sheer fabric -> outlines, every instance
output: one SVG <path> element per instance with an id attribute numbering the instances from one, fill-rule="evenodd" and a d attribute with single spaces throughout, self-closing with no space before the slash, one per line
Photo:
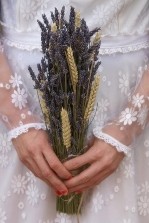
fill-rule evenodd
<path id="1" fill-rule="evenodd" d="M 0 160 L 0 223 L 14 222 L 18 223 L 22 222 L 31 223 L 76 223 L 77 219 L 55 211 L 55 196 L 49 187 L 38 179 L 20 162 L 10 139 L 32 127 L 43 128 L 42 116 L 36 92 L 33 87 L 33 83 L 28 72 L 28 65 L 31 65 L 36 71 L 36 65 L 40 60 L 42 55 L 40 51 L 40 33 L 36 21 L 38 17 L 40 19 L 43 12 L 47 14 L 57 6 L 59 9 L 62 5 L 66 5 L 66 11 L 69 11 L 69 6 L 72 5 L 79 9 L 89 24 L 90 28 L 101 25 L 103 37 L 99 58 L 102 62 L 99 71 L 101 82 L 96 100 L 95 108 L 91 118 L 91 122 L 88 133 L 88 141 L 94 132 L 99 133 L 99 128 L 109 136 L 126 146 L 130 146 L 130 151 L 124 159 L 117 170 L 103 182 L 88 192 L 84 206 L 83 212 L 80 218 L 81 223 L 101 222 L 116 223 L 148 223 L 149 213 L 149 174 L 147 170 L 149 163 L 149 140 L 148 136 L 149 132 L 148 124 L 149 94 L 148 82 L 149 78 L 148 68 L 149 64 L 149 20 L 148 16 L 149 6 L 148 0 L 105 0 L 86 0 L 88 1 L 70 0 L 59 1 L 51 0 L 1 0 L 2 6 L 2 14 L 3 36 L 4 51 L 1 50 L 0 79 Z"/>
<path id="2" fill-rule="evenodd" d="M 144 129 L 147 125 L 149 120 L 149 84 L 148 86 L 149 80 L 149 69 L 147 65 L 144 66 L 141 77 L 138 78 L 141 79 L 137 81 L 135 86 L 133 90 L 132 89 L 128 95 L 128 101 L 125 108 L 122 110 L 117 119 L 112 122 L 108 123 L 103 129 L 104 132 L 109 134 L 115 137 L 120 141 L 126 145 L 129 145 L 133 143 L 138 136 L 140 134 L 141 134 Z M 93 131 L 95 136 L 99 138 L 107 139 L 108 141 L 108 135 L 104 137 L 104 134 L 100 131 L 101 127 L 96 127 Z M 127 153 L 127 148 L 124 148 L 122 144 L 117 150 Z M 116 145 L 120 145 L 119 143 L 115 141 Z M 109 138 L 109 144 L 110 142 L 110 136 Z M 97 105 L 98 107 L 98 102 Z M 112 138 L 111 141 L 112 143 Z"/>
<path id="3" fill-rule="evenodd" d="M 22 133 L 23 133 L 27 132 L 29 128 L 33 128 L 33 127 L 38 129 L 43 128 L 45 129 L 45 125 L 42 123 L 40 123 L 41 119 L 40 115 L 41 111 L 39 110 L 39 106 L 33 100 L 30 93 L 27 88 L 20 75 L 16 73 L 13 74 L 13 73 L 9 66 L 6 58 L 4 53 L 4 49 L 1 40 L 0 59 L 0 105 L 1 103 L 0 112 L 1 120 L 5 125 L 9 131 L 9 140 L 18 136 Z M 37 113 L 38 110 L 38 115 Z"/>

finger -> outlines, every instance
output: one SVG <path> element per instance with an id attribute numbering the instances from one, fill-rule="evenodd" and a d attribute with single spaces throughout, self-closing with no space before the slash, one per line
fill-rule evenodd
<path id="1" fill-rule="evenodd" d="M 31 171 L 35 176 L 41 178 L 41 174 L 40 170 L 36 164 L 34 160 L 30 159 L 29 158 L 25 164 Z"/>
<path id="2" fill-rule="evenodd" d="M 50 183 L 54 190 L 59 191 L 59 192 L 64 194 L 68 193 L 67 187 L 65 185 L 56 175 L 50 168 L 48 164 L 44 158 L 42 154 L 41 154 L 34 156 L 34 159 L 37 165 L 40 170 L 42 175 L 45 180 L 48 180 L 49 184 Z"/>
<path id="3" fill-rule="evenodd" d="M 69 192 L 70 193 L 74 192 L 79 193 L 83 192 L 87 190 L 91 189 L 96 186 L 109 176 L 111 173 L 107 172 L 107 169 L 106 171 L 104 170 L 103 172 L 96 176 L 93 180 L 88 182 L 84 184 L 82 184 L 70 189 Z"/>
<path id="4" fill-rule="evenodd" d="M 108 166 L 104 169 L 98 174 L 90 181 L 86 182 L 88 183 L 81 184 L 73 188 L 71 188 L 70 187 L 69 192 L 73 192 L 78 191 L 76 192 L 81 192 L 85 190 L 89 189 L 99 184 L 100 183 L 106 178 L 110 175 L 115 171 L 117 164 L 118 166 L 119 161 L 118 160 L 116 165 L 111 165 L 109 168 Z"/>
<path id="5" fill-rule="evenodd" d="M 57 157 L 53 151 L 51 149 L 47 148 L 47 149 L 43 151 L 44 156 L 52 170 L 61 178 L 64 179 L 70 179 L 72 177 L 71 173 L 67 170 Z"/>
<path id="6" fill-rule="evenodd" d="M 104 170 L 105 166 L 103 165 L 102 161 L 100 162 L 96 162 L 91 165 L 85 170 L 78 175 L 69 180 L 65 181 L 65 185 L 70 189 L 70 188 L 75 187 L 81 184 L 87 183 L 88 181 L 92 181 L 96 175 L 100 172 Z"/>
<path id="7" fill-rule="evenodd" d="M 26 166 L 35 176 L 36 177 L 37 177 L 47 184 L 47 185 L 51 187 L 51 184 L 47 181 L 49 180 L 43 179 L 43 178 L 38 167 L 35 162 L 29 162 L 25 164 L 27 165 Z"/>
<path id="8" fill-rule="evenodd" d="M 85 153 L 84 154 L 70 160 L 65 162 L 64 165 L 69 171 L 77 169 L 87 164 L 91 163 L 95 160 L 92 153 L 91 148 L 90 149 L 90 150 Z"/>

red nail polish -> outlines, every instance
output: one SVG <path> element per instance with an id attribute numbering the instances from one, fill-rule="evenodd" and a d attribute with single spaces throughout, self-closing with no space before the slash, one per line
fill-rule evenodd
<path id="1" fill-rule="evenodd" d="M 56 191 L 56 193 L 58 196 L 67 195 L 69 193 L 66 191 Z"/>
<path id="2" fill-rule="evenodd" d="M 68 191 L 61 191 L 62 196 L 63 195 L 67 195 L 68 193 Z"/>

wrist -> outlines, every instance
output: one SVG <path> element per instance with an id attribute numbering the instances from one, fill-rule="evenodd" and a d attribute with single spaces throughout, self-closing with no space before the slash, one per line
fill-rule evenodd
<path id="1" fill-rule="evenodd" d="M 127 146 L 129 146 L 132 142 L 132 135 L 127 133 L 129 132 L 125 130 L 120 130 L 120 127 L 116 125 L 112 124 L 110 124 L 108 125 L 103 128 L 102 127 L 102 132 L 107 134 L 119 141 L 121 143 Z"/>
<path id="2" fill-rule="evenodd" d="M 27 123 L 29 124 L 22 125 L 9 131 L 8 134 L 8 139 L 9 141 L 13 139 L 17 139 L 16 138 L 24 133 L 26 133 L 31 129 L 33 128 L 37 130 L 43 129 L 44 131 L 46 128 L 46 127 L 44 123 Z"/>

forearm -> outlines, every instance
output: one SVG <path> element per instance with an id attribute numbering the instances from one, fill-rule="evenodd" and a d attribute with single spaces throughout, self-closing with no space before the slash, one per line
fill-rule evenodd
<path id="1" fill-rule="evenodd" d="M 3 51 L 1 49 L 0 54 L 0 120 L 4 123 L 8 130 L 10 134 L 10 139 L 14 137 L 16 137 L 21 133 L 25 132 L 30 128 L 34 128 L 38 129 L 42 128 L 46 129 L 41 118 L 40 112 L 41 112 L 39 107 L 37 103 L 32 97 L 29 92 L 27 86 L 22 79 L 21 74 L 13 74 L 13 72 L 10 67 L 5 55 Z M 35 111 L 38 110 L 38 113 Z"/>
<path id="2" fill-rule="evenodd" d="M 146 66 L 146 69 L 142 77 L 140 77 L 140 80 L 131 94 L 127 103 L 124 107 L 123 111 L 119 114 L 119 116 L 112 121 L 113 122 L 107 123 L 100 131 L 100 127 L 94 128 L 93 132 L 96 137 L 102 138 L 102 133 L 106 133 L 108 135 L 105 137 L 112 137 L 122 144 L 127 146 L 131 145 L 134 141 L 142 132 L 147 125 L 149 120 L 149 71 Z"/>

